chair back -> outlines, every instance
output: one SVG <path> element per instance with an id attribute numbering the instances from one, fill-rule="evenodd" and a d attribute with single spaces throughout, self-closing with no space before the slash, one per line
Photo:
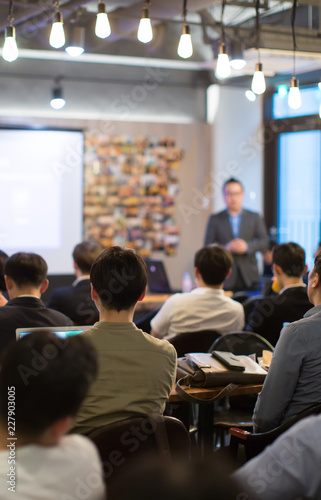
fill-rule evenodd
<path id="1" fill-rule="evenodd" d="M 180 420 L 172 417 L 151 415 L 142 415 L 113 423 L 100 428 L 91 432 L 88 436 L 97 446 L 103 464 L 104 476 L 108 489 L 108 498 L 112 499 L 113 486 L 116 480 L 119 480 L 124 473 L 139 460 L 153 456 L 163 457 L 167 460 L 189 457 L 190 448 L 190 441 L 189 434 L 185 427 Z"/>
<path id="2" fill-rule="evenodd" d="M 259 454 L 278 437 L 299 421 L 312 415 L 316 415 L 321 413 L 321 403 L 310 407 L 296 415 L 292 417 L 287 421 L 269 432 L 252 434 L 247 432 L 246 439 L 240 439 L 238 444 L 244 443 L 246 459 L 249 460 Z M 230 447 L 236 446 L 234 440 L 236 441 L 235 432 L 238 429 L 231 428 L 230 430 L 231 440 Z"/>
<path id="3" fill-rule="evenodd" d="M 190 332 L 186 332 L 179 334 L 174 337 L 167 339 L 175 348 L 177 352 L 177 356 L 181 357 L 190 352 L 208 352 L 209 348 L 215 340 L 222 336 L 217 331 L 213 330 L 201 330 L 203 331 Z"/>
<path id="4" fill-rule="evenodd" d="M 231 352 L 236 355 L 249 355 L 255 353 L 257 357 L 262 357 L 262 350 L 268 350 L 272 352 L 274 351 L 274 347 L 265 339 L 260 335 L 253 332 L 233 331 L 218 338 L 211 346 L 209 350 L 211 352 L 212 350 L 225 351 Z"/>

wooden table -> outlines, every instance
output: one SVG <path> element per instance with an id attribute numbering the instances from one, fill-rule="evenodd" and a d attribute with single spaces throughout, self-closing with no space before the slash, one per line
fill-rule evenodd
<path id="1" fill-rule="evenodd" d="M 212 404 L 206 402 L 205 400 L 215 397 L 224 387 L 203 388 L 191 388 L 184 386 L 182 387 L 190 394 L 199 398 L 204 399 L 205 404 L 198 403 L 198 421 L 197 425 L 198 433 L 198 454 L 202 457 L 207 449 L 212 446 L 213 440 L 214 405 L 214 401 Z M 181 406 L 181 412 L 177 415 L 184 423 L 188 429 L 190 423 L 189 418 L 190 413 L 189 408 L 191 404 L 183 400 L 175 390 L 176 386 L 175 384 L 168 400 L 169 403 L 173 404 L 177 404 Z M 229 394 L 229 397 L 251 394 L 256 394 L 260 392 L 262 388 L 262 384 L 248 385 L 241 385 Z"/>
<path id="2" fill-rule="evenodd" d="M 149 295 L 146 295 L 143 300 L 143 301 L 137 303 L 135 310 L 139 312 L 146 311 L 146 312 L 150 311 L 154 309 L 160 308 L 170 295 L 166 294 L 153 294 Z"/>
<path id="3" fill-rule="evenodd" d="M 224 387 L 203 388 L 199 388 L 183 386 L 184 389 L 190 394 L 205 400 L 216 396 Z M 234 391 L 229 394 L 229 397 L 250 394 L 256 394 L 260 392 L 262 388 L 262 384 L 251 385 L 247 384 L 248 385 L 242 385 L 237 387 Z M 171 392 L 168 402 L 178 402 L 183 400 L 176 391 L 176 383 Z"/>

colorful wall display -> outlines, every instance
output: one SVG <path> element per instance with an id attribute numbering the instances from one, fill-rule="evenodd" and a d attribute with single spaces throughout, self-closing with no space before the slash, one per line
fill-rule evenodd
<path id="1" fill-rule="evenodd" d="M 163 252 L 168 255 L 173 254 L 179 242 L 179 231 L 175 218 L 175 202 L 180 189 L 177 174 L 184 152 L 175 145 L 174 138 L 115 136 L 105 136 L 86 133 L 85 138 L 84 234 L 85 239 L 97 239 L 105 246 L 116 245 L 125 246 L 137 250 L 142 256 L 147 257 L 153 252 Z"/>

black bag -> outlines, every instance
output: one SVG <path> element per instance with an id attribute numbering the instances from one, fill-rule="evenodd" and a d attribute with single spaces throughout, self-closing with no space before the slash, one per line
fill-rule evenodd
<path id="1" fill-rule="evenodd" d="M 239 385 L 254 384 L 263 384 L 266 374 L 264 373 L 249 373 L 230 370 L 221 365 L 222 371 L 215 370 L 208 365 L 198 366 L 193 365 L 185 356 L 177 359 L 177 379 L 176 392 L 185 400 L 192 402 L 212 402 L 227 396 L 236 389 Z M 202 399 L 187 393 L 183 386 L 202 388 L 225 386 L 219 394 L 209 399 Z M 210 353 L 202 356 L 207 356 L 209 361 L 212 361 Z"/>

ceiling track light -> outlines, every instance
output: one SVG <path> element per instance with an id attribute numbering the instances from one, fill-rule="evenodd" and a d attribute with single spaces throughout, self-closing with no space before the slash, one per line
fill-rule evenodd
<path id="1" fill-rule="evenodd" d="M 53 88 L 52 93 L 52 98 L 50 102 L 51 107 L 56 110 L 60 110 L 64 107 L 66 103 L 63 97 L 63 93 L 62 88 L 58 80 L 57 82 L 56 80 L 56 86 Z"/>
<path id="2" fill-rule="evenodd" d="M 229 58 L 226 50 L 225 39 L 225 30 L 223 20 L 225 6 L 226 4 L 226 0 L 222 0 L 221 21 L 221 30 L 222 28 L 221 37 L 220 49 L 218 55 L 215 73 L 216 78 L 220 79 L 224 79 L 230 76 L 231 70 Z"/>
<path id="3" fill-rule="evenodd" d="M 85 29 L 84 27 L 80 26 L 75 26 L 72 32 L 70 41 L 68 45 L 65 50 L 70 56 L 75 57 L 79 57 L 84 51 Z"/>
<path id="4" fill-rule="evenodd" d="M 149 15 L 150 0 L 147 0 L 144 5 L 144 7 L 142 13 L 142 17 L 140 21 L 137 34 L 137 38 L 140 42 L 145 43 L 146 43 L 150 42 L 153 38 L 153 33 L 151 24 L 150 13 Z"/>
<path id="5" fill-rule="evenodd" d="M 187 7 L 187 0 L 183 0 L 183 16 L 182 14 L 184 24 L 182 32 L 178 46 L 177 53 L 180 57 L 185 59 L 190 58 L 193 54 L 193 47 L 192 40 L 190 32 L 190 28 L 188 24 L 186 23 Z"/>
<path id="6" fill-rule="evenodd" d="M 302 102 L 299 87 L 299 82 L 296 77 L 295 64 L 296 41 L 295 36 L 295 22 L 296 14 L 297 0 L 293 0 L 292 15 L 291 22 L 292 28 L 293 50 L 293 75 L 291 81 L 291 85 L 288 98 L 288 105 L 291 109 L 295 110 L 301 108 Z"/>
<path id="7" fill-rule="evenodd" d="M 54 19 L 51 30 L 50 35 L 49 42 L 52 47 L 57 49 L 62 47 L 65 43 L 65 37 L 62 14 L 59 9 L 59 1 L 54 1 L 54 6 L 55 4 L 56 11 L 54 15 Z"/>
<path id="8" fill-rule="evenodd" d="M 260 60 L 260 35 L 259 16 L 259 12 L 260 0 L 256 0 L 256 47 L 258 51 L 258 61 L 256 65 L 256 69 L 252 80 L 251 89 L 255 94 L 259 95 L 264 93 L 266 89 L 266 85 L 263 70 L 263 66 Z"/>
<path id="9" fill-rule="evenodd" d="M 100 0 L 98 6 L 98 12 L 96 18 L 95 33 L 97 37 L 104 39 L 111 35 L 111 30 L 110 25 L 106 9 L 106 5 Z"/>
<path id="10" fill-rule="evenodd" d="M 9 26 L 6 27 L 5 32 L 5 40 L 2 54 L 4 61 L 11 62 L 15 61 L 18 57 L 18 49 L 16 39 L 15 27 L 11 26 L 14 20 L 13 7 L 13 2 L 14 1 L 10 0 L 9 5 L 8 20 Z"/>

